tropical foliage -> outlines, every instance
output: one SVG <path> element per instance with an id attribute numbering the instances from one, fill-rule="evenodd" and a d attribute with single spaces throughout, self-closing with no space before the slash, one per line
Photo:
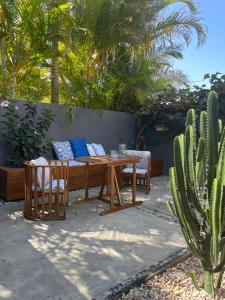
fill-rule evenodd
<path id="1" fill-rule="evenodd" d="M 182 58 L 182 47 L 190 43 L 193 31 L 197 33 L 198 45 L 202 44 L 206 37 L 206 30 L 200 18 L 193 0 L 143 0 L 139 1 L 125 0 L 0 0 L 0 44 L 1 48 L 0 79 L 0 92 L 2 96 L 13 98 L 28 98 L 34 101 L 58 102 L 87 107 L 134 111 L 138 110 L 142 103 L 149 100 L 151 93 L 159 90 L 169 83 L 185 84 L 186 78 L 182 73 L 172 70 L 171 59 Z"/>
<path id="2" fill-rule="evenodd" d="M 52 111 L 47 109 L 43 109 L 40 113 L 37 113 L 37 108 L 35 104 L 28 102 L 24 104 L 23 112 L 19 112 L 19 106 L 15 105 L 12 101 L 3 100 L 0 105 L 3 110 L 1 117 L 1 134 L 5 139 L 7 144 L 8 154 L 8 164 L 15 167 L 22 167 L 25 161 L 29 161 L 34 158 L 46 153 L 49 149 L 50 144 L 48 140 L 45 139 L 46 135 L 53 121 L 54 117 Z"/>
<path id="3" fill-rule="evenodd" d="M 187 111 L 192 108 L 194 108 L 198 114 L 199 113 L 207 108 L 207 102 L 209 91 L 214 91 L 218 94 L 219 108 L 219 116 L 225 123 L 225 113 L 224 109 L 225 103 L 225 75 L 218 73 L 211 75 L 207 73 L 204 77 L 205 82 L 202 86 L 187 87 L 179 89 L 173 86 L 167 86 L 160 91 L 153 93 L 150 98 L 141 105 L 138 112 L 139 113 L 138 124 L 139 129 L 137 134 L 136 147 L 139 148 L 143 148 L 164 141 L 173 139 L 178 134 L 184 130 Z M 144 139 L 146 144 L 141 143 Z"/>

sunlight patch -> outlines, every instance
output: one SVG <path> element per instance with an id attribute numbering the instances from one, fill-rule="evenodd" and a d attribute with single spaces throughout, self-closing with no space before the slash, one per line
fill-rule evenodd
<path id="1" fill-rule="evenodd" d="M 0 285 L 0 298 L 2 299 L 6 299 L 11 298 L 12 295 L 12 291 L 3 287 L 4 286 Z"/>

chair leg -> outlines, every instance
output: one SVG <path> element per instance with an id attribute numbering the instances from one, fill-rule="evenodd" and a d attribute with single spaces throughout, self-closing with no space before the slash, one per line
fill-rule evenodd
<path id="1" fill-rule="evenodd" d="M 151 181 L 150 183 L 151 179 L 151 178 L 149 174 L 146 176 L 146 194 L 148 195 L 150 193 L 151 187 Z"/>

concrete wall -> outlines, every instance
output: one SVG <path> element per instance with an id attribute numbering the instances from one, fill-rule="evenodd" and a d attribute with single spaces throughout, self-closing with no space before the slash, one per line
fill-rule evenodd
<path id="1" fill-rule="evenodd" d="M 69 128 L 65 123 L 65 107 L 56 105 L 43 104 L 37 103 L 38 111 L 42 108 L 47 106 L 49 108 L 55 113 L 55 118 L 51 128 L 50 128 L 48 136 L 52 139 L 61 141 L 73 138 L 79 138 L 83 137 L 87 139 L 88 142 L 100 143 L 104 145 L 105 150 L 109 153 L 111 149 L 118 149 L 118 143 L 125 143 L 131 148 L 135 140 L 136 128 L 136 118 L 133 114 L 99 110 L 77 108 L 74 113 L 74 124 Z M 5 164 L 7 159 L 7 146 L 4 140 L 0 137 L 0 165 Z M 21 112 L 23 111 L 23 101 L 17 101 L 17 103 Z M 1 114 L 3 109 L 0 107 L 0 122 L 2 121 Z"/>
<path id="2" fill-rule="evenodd" d="M 86 138 L 89 143 L 94 142 L 103 144 L 107 153 L 110 153 L 110 149 L 118 149 L 118 145 L 121 143 L 125 143 L 129 148 L 133 149 L 135 140 L 136 130 L 136 116 L 132 114 L 100 110 L 77 108 L 74 113 L 74 124 L 69 128 L 65 123 L 65 112 L 66 108 L 63 106 L 36 103 L 39 112 L 44 107 L 50 108 L 55 114 L 55 118 L 51 128 L 50 129 L 48 135 L 51 139 L 61 141 L 73 138 Z M 172 144 L 172 140 L 166 141 L 156 145 L 150 145 L 148 149 L 152 152 L 153 158 L 164 159 L 164 174 L 168 174 L 169 167 L 171 167 L 173 162 Z M 6 164 L 7 158 L 7 146 L 4 139 L 0 138 L 0 165 Z M 17 101 L 17 105 L 19 106 L 19 110 L 22 114 L 24 102 L 22 101 Z M 3 110 L 0 106 L 0 125 L 2 120 L 1 115 Z M 52 158 L 52 153 L 49 153 L 49 158 Z"/>
<path id="3" fill-rule="evenodd" d="M 162 159 L 164 162 L 164 174 L 168 176 L 169 168 L 173 166 L 173 140 L 170 140 L 165 142 L 157 145 L 152 145 L 151 148 L 152 156 L 158 159 Z"/>

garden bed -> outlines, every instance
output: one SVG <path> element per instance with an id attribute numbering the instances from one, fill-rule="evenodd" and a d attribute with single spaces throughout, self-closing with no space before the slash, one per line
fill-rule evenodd
<path id="1" fill-rule="evenodd" d="M 191 277 L 191 271 L 195 271 L 198 279 L 200 278 L 201 270 L 201 266 L 198 261 L 198 260 L 191 256 L 178 264 L 163 271 L 162 269 L 158 272 L 150 277 L 139 287 L 135 287 L 130 290 L 127 294 L 123 294 L 120 300 L 186 300 L 210 300 L 214 299 L 219 300 L 225 299 L 225 278 L 223 282 L 221 289 L 216 292 L 215 298 L 206 294 L 204 290 L 198 290 L 194 288 L 193 283 Z"/>

